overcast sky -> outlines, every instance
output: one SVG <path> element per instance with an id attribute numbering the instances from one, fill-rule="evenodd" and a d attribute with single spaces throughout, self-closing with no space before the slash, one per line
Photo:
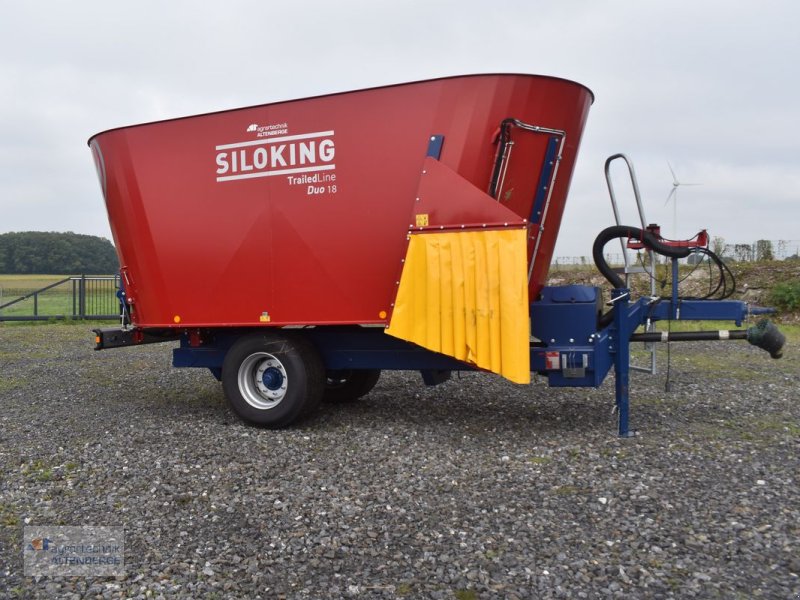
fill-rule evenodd
<path id="1" fill-rule="evenodd" d="M 556 252 L 560 255 L 589 254 L 593 237 L 613 220 L 603 175 L 603 162 L 610 153 L 626 152 L 635 163 L 649 220 L 662 223 L 667 234 L 672 233 L 672 208 L 664 204 L 673 183 L 667 160 L 682 181 L 704 184 L 680 189 L 678 197 L 678 235 L 687 238 L 703 227 L 731 242 L 749 242 L 760 238 L 800 240 L 800 76 L 800 3 L 790 0 L 750 2 L 710 1 L 633 2 L 540 1 L 306 1 L 276 2 L 233 0 L 215 3 L 191 1 L 75 2 L 0 0 L 0 231 L 74 231 L 111 238 L 106 215 L 86 139 L 95 132 L 122 125 L 366 87 L 465 73 L 518 72 L 560 76 L 586 84 L 595 93 Z M 624 222 L 636 223 L 625 179 L 618 177 L 617 190 L 628 208 Z"/>

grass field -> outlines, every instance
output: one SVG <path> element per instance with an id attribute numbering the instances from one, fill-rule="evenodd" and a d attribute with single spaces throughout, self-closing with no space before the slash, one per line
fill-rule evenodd
<path id="1" fill-rule="evenodd" d="M 0 310 L 0 316 L 11 316 L 36 315 L 43 316 L 72 315 L 79 312 L 79 281 L 67 281 L 41 293 Z M 16 275 L 0 274 L 0 306 L 4 305 L 50 285 L 69 279 L 69 275 Z M 86 314 L 116 314 L 118 303 L 115 295 L 116 291 L 113 280 L 97 281 L 89 279 L 86 283 Z"/>
<path id="2" fill-rule="evenodd" d="M 33 291 L 69 277 L 68 275 L 49 275 L 35 274 L 29 275 L 7 274 L 0 274 L 0 288 L 5 291 L 18 290 Z M 7 294 L 4 291 L 4 298 Z"/>

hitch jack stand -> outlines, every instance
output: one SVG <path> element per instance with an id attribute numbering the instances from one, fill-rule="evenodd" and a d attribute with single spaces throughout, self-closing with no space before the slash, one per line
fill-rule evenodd
<path id="1" fill-rule="evenodd" d="M 613 316 L 613 333 L 610 339 L 609 351 L 614 355 L 615 379 L 615 396 L 618 419 L 618 433 L 620 437 L 627 438 L 637 436 L 636 431 L 629 430 L 629 385 L 630 363 L 630 347 L 629 342 L 632 331 L 631 325 L 632 321 L 628 314 L 630 290 L 626 288 L 616 288 L 612 290 Z"/>

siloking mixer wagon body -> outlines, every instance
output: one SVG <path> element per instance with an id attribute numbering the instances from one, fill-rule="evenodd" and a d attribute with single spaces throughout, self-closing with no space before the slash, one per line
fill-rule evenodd
<path id="1" fill-rule="evenodd" d="M 207 367 L 219 379 L 234 410 L 246 421 L 273 427 L 286 426 L 313 409 L 322 398 L 351 399 L 369 392 L 383 369 L 419 370 L 428 385 L 444 381 L 452 370 L 492 371 L 518 383 L 529 383 L 532 370 L 548 375 L 551 385 L 599 385 L 612 365 L 617 368 L 617 379 L 627 378 L 627 355 L 611 342 L 615 332 L 630 338 L 643 316 L 625 300 L 605 315 L 597 287 L 544 287 L 591 98 L 589 89 L 568 80 L 530 75 L 473 75 L 432 80 L 283 102 L 109 130 L 89 139 L 121 265 L 123 327 L 96 330 L 96 349 L 180 339 L 172 360 L 175 367 Z M 649 231 L 626 236 L 670 256 L 680 252 Z M 701 310 L 688 318 L 744 318 L 746 306 L 724 301 L 723 315 Z M 627 434 L 627 387 L 617 391 L 621 434 Z M 668 302 L 648 312 L 647 319 L 672 318 Z"/>

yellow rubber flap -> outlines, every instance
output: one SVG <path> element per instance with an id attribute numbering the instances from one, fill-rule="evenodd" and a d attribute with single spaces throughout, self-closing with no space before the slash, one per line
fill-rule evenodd
<path id="1" fill-rule="evenodd" d="M 515 383 L 530 383 L 529 318 L 527 275 L 526 229 L 504 229 L 439 233 L 420 233 L 411 235 L 392 317 L 386 333 L 501 375 Z"/>

